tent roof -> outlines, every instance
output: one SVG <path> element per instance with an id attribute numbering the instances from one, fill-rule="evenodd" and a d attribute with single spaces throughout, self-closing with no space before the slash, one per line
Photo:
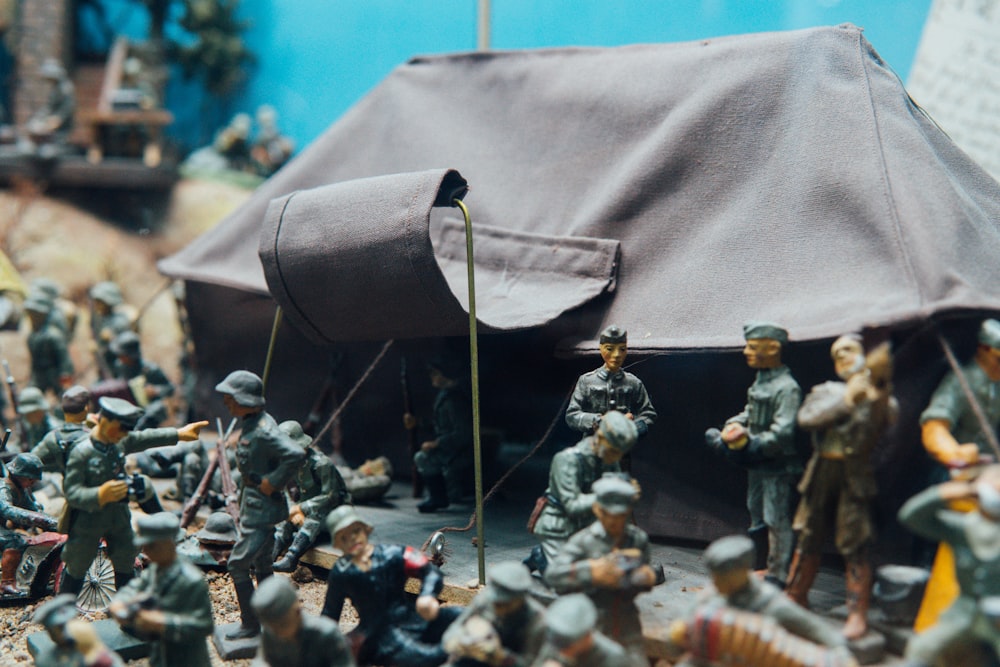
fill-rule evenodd
<path id="1" fill-rule="evenodd" d="M 166 275 L 266 294 L 268 289 L 257 253 L 269 201 L 295 191 L 373 176 L 447 168 L 458 170 L 472 188 L 465 200 L 476 222 L 511 232 L 620 241 L 615 292 L 563 317 L 580 316 L 580 348 L 589 347 L 602 326 L 616 322 L 629 328 L 631 350 L 739 346 L 742 322 L 767 318 L 787 325 L 793 340 L 826 338 L 867 326 L 892 326 L 953 309 L 1000 310 L 1000 186 L 968 158 L 909 98 L 900 82 L 854 26 L 845 26 L 732 37 L 677 44 L 478 53 L 416 58 L 401 66 L 223 222 L 159 266 Z M 323 254 L 332 268 L 360 248 L 331 245 Z M 340 218 L 331 207 L 326 225 L 366 224 Z M 351 339 L 349 331 L 330 331 L 328 339 Z M 314 216 L 281 223 L 316 224 Z"/>

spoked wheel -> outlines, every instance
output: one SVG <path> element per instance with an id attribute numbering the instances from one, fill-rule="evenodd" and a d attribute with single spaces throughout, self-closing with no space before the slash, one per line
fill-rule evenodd
<path id="1" fill-rule="evenodd" d="M 84 613 L 90 613 L 106 611 L 116 591 L 115 584 L 115 575 L 112 563 L 107 556 L 105 548 L 100 548 L 84 578 L 84 582 L 76 603 L 77 609 Z"/>

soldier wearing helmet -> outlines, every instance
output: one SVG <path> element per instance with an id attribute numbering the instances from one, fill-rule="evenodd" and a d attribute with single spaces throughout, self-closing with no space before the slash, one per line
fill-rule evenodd
<path id="1" fill-rule="evenodd" d="M 175 387 L 158 365 L 142 356 L 140 335 L 129 329 L 117 335 L 110 343 L 110 351 L 116 356 L 112 369 L 114 377 L 127 381 L 137 404 L 145 410 L 136 427 L 138 430 L 157 427 L 167 419 L 168 411 L 165 400 L 174 394 Z"/>
<path id="2" fill-rule="evenodd" d="M 16 582 L 16 575 L 26 543 L 23 535 L 14 528 L 28 529 L 36 527 L 52 531 L 56 530 L 56 520 L 42 512 L 41 505 L 36 501 L 31 488 L 41 479 L 42 465 L 39 458 L 29 453 L 20 453 L 7 465 L 8 475 L 0 481 L 0 546 L 2 553 L 0 560 L 0 594 L 20 594 Z"/>

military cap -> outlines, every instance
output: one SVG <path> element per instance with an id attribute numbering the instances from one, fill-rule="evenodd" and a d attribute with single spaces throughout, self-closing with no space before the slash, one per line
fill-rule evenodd
<path id="1" fill-rule="evenodd" d="M 36 480 L 40 480 L 42 472 L 42 461 L 35 455 L 27 452 L 23 452 L 16 455 L 8 466 L 9 475 Z"/>
<path id="2" fill-rule="evenodd" d="M 219 510 L 210 514 L 205 523 L 202 529 L 197 532 L 194 536 L 201 542 L 206 542 L 216 544 L 227 544 L 231 545 L 236 542 L 238 535 L 238 531 L 234 519 L 228 512 Z"/>
<path id="3" fill-rule="evenodd" d="M 599 344 L 611 343 L 616 344 L 623 343 L 627 343 L 627 331 L 624 329 L 616 325 L 610 325 L 600 332 Z"/>
<path id="4" fill-rule="evenodd" d="M 38 290 L 34 290 L 29 293 L 23 305 L 24 310 L 44 314 L 49 314 L 53 307 L 53 299 L 46 294 Z"/>
<path id="5" fill-rule="evenodd" d="M 119 421 L 123 428 L 130 430 L 134 428 L 144 411 L 140 408 L 129 402 L 123 399 L 111 397 L 102 397 L 98 400 L 99 414 L 107 419 Z"/>
<path id="6" fill-rule="evenodd" d="M 631 450 L 635 444 L 638 437 L 638 431 L 634 421 L 628 418 L 621 412 L 612 410 L 602 416 L 598 431 L 607 441 L 610 446 L 624 454 Z"/>
<path id="7" fill-rule="evenodd" d="M 112 307 L 120 305 L 124 301 L 120 288 L 116 283 L 109 281 L 104 281 L 96 284 L 90 289 L 89 294 L 92 300 L 100 301 Z"/>
<path id="8" fill-rule="evenodd" d="M 747 340 L 760 339 L 768 339 L 775 340 L 783 345 L 787 343 L 788 339 L 788 334 L 787 330 L 780 326 L 771 322 L 761 321 L 751 321 L 744 324 L 743 331 L 744 338 Z"/>
<path id="9" fill-rule="evenodd" d="M 80 385 L 74 385 L 65 390 L 61 397 L 61 404 L 63 412 L 69 414 L 78 414 L 88 409 L 92 397 L 90 391 L 86 388 Z"/>
<path id="10" fill-rule="evenodd" d="M 109 347 L 115 355 L 123 355 L 135 358 L 141 357 L 141 341 L 139 336 L 135 331 L 127 330 L 117 335 L 111 342 Z"/>
<path id="11" fill-rule="evenodd" d="M 532 585 L 532 577 L 527 567 L 519 561 L 504 561 L 492 566 L 487 574 L 494 601 L 505 602 L 526 596 Z"/>
<path id="12" fill-rule="evenodd" d="M 978 335 L 978 342 L 989 347 L 1000 349 L 1000 321 L 993 319 L 987 319 L 982 322 Z"/>
<path id="13" fill-rule="evenodd" d="M 596 496 L 596 502 L 606 511 L 613 514 L 624 514 L 631 510 L 637 498 L 636 488 L 620 476 L 612 474 L 604 476 L 592 484 L 592 490 Z"/>
<path id="14" fill-rule="evenodd" d="M 134 542 L 136 546 L 141 546 L 155 542 L 164 541 L 176 542 L 180 536 L 181 531 L 179 518 L 170 512 L 161 511 L 150 515 L 138 515 L 135 520 L 136 530 Z"/>
<path id="15" fill-rule="evenodd" d="M 550 605 L 545 615 L 545 620 L 549 640 L 559 648 L 569 646 L 593 631 L 597 620 L 597 611 L 591 599 L 583 593 L 576 593 L 561 596 Z"/>
<path id="16" fill-rule="evenodd" d="M 48 411 L 50 406 L 41 389 L 33 386 L 28 386 L 21 391 L 18 397 L 18 414 L 26 414 L 37 411 Z"/>
<path id="17" fill-rule="evenodd" d="M 244 407 L 261 407 L 266 403 L 263 394 L 263 383 L 260 377 L 250 371 L 242 370 L 232 371 L 222 382 L 216 385 L 215 390 L 221 393 L 231 395 L 236 403 Z"/>
<path id="18" fill-rule="evenodd" d="M 251 606 L 261 621 L 265 623 L 281 619 L 292 607 L 297 600 L 297 593 L 295 588 L 288 578 L 280 576 L 270 576 L 258 586 L 251 599 Z"/>
<path id="19" fill-rule="evenodd" d="M 40 277 L 33 280 L 30 285 L 30 290 L 40 292 L 47 295 L 53 302 L 61 296 L 61 287 L 53 280 L 46 277 Z"/>
<path id="20" fill-rule="evenodd" d="M 361 523 L 370 528 L 373 526 L 365 521 L 358 515 L 353 506 L 347 505 L 341 505 L 330 512 L 326 519 L 326 525 L 331 536 L 335 537 L 336 533 L 356 523 Z"/>
<path id="21" fill-rule="evenodd" d="M 44 78 L 51 79 L 58 79 L 66 76 L 66 71 L 62 64 L 54 58 L 47 58 L 42 64 L 39 71 L 40 75 Z"/>
<path id="22" fill-rule="evenodd" d="M 38 607 L 35 612 L 32 621 L 42 625 L 47 628 L 60 627 L 77 616 L 75 605 L 77 596 L 66 593 L 52 598 Z"/>
<path id="23" fill-rule="evenodd" d="M 717 573 L 727 572 L 739 569 L 749 569 L 753 564 L 755 549 L 753 541 L 748 537 L 741 535 L 733 535 L 718 539 L 710 544 L 706 549 L 703 555 L 706 566 L 710 572 Z"/>
<path id="24" fill-rule="evenodd" d="M 313 441 L 312 437 L 304 432 L 300 423 L 294 420 L 288 420 L 279 424 L 278 428 L 290 438 L 294 442 L 304 449 L 308 448 Z"/>

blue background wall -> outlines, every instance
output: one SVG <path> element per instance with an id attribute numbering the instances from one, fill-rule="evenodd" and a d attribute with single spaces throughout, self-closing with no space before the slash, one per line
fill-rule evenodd
<path id="1" fill-rule="evenodd" d="M 278 110 L 280 127 L 302 147 L 306 145 L 397 66 L 415 55 L 475 50 L 478 0 L 242 0 L 240 13 L 253 23 L 244 37 L 259 60 L 242 90 L 220 111 L 224 120 L 237 111 L 253 111 L 259 104 L 271 104 Z M 567 46 L 611 46 L 631 43 L 685 41 L 730 34 L 793 29 L 850 22 L 865 28 L 866 37 L 904 80 L 908 74 L 932 0 L 492 0 L 491 39 L 493 50 Z M 188 145 L 201 141 L 203 111 L 194 88 L 176 82 L 168 92 L 168 103 L 177 117 L 173 135 Z M 145 29 L 144 10 L 127 11 L 129 31 L 139 34 Z M 109 5 L 126 6 L 131 0 L 103 0 Z"/>

